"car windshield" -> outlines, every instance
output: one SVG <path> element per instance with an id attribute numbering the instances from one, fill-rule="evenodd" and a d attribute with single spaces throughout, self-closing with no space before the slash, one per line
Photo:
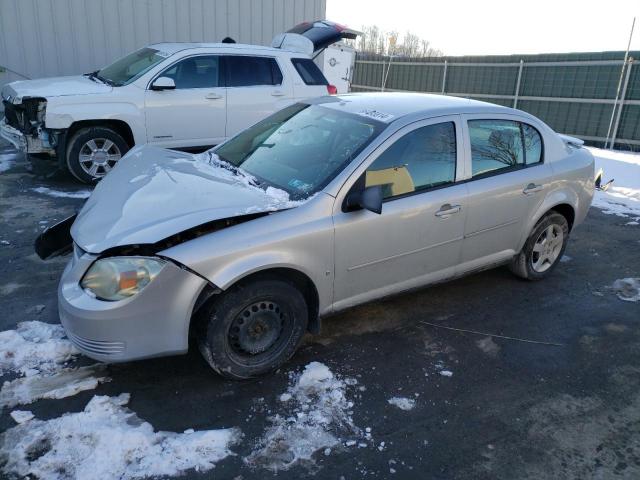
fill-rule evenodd
<path id="1" fill-rule="evenodd" d="M 118 60 L 112 64 L 98 71 L 96 76 L 110 84 L 117 86 L 125 85 L 135 80 L 145 73 L 153 67 L 166 59 L 168 54 L 152 48 L 147 47 L 136 51 Z"/>
<path id="2" fill-rule="evenodd" d="M 294 104 L 270 116 L 213 150 L 220 159 L 254 176 L 261 182 L 287 191 L 293 199 L 305 198 L 323 188 L 387 126 L 382 123 L 365 116 L 347 113 L 317 105 Z"/>

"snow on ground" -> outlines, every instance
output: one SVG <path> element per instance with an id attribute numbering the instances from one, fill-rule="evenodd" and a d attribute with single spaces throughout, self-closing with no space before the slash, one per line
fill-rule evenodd
<path id="1" fill-rule="evenodd" d="M 22 422 L 0 435 L 0 462 L 3 474 L 23 477 L 27 476 L 55 480 L 74 478 L 88 480 L 122 480 L 160 476 L 177 476 L 192 468 L 201 473 L 211 470 L 217 462 L 232 454 L 229 448 L 240 440 L 242 434 L 236 428 L 198 431 L 187 430 L 183 433 L 154 431 L 153 426 L 125 407 L 129 400 L 129 394 L 122 394 L 116 397 L 94 396 L 82 412 L 65 414 L 60 417 L 48 420 L 28 419 L 30 412 L 19 412 L 17 416 Z"/>
<path id="2" fill-rule="evenodd" d="M 4 154 L 0 153 L 0 173 L 4 172 L 10 169 L 14 165 L 15 159 L 15 154 Z"/>
<path id="3" fill-rule="evenodd" d="M 388 399 L 388 403 L 402 410 L 407 411 L 411 410 L 415 407 L 416 401 L 413 399 L 405 397 L 393 397 Z"/>
<path id="4" fill-rule="evenodd" d="M 13 380 L 4 382 L 0 390 L 0 409 L 21 404 L 28 404 L 43 398 L 58 399 L 74 395 L 82 391 L 96 388 L 98 384 L 111 380 L 105 376 L 106 366 L 100 364 L 91 366 L 76 368 L 66 368 L 67 364 L 80 353 L 66 337 L 62 325 L 54 325 L 36 321 L 18 323 L 17 329 L 0 332 L 0 376 L 9 373 L 14 373 L 22 376 Z"/>
<path id="5" fill-rule="evenodd" d="M 17 329 L 0 332 L 0 375 L 12 371 L 25 376 L 29 376 L 41 373 L 49 374 L 54 373 L 60 369 L 62 365 L 80 353 L 66 337 L 63 326 L 50 324 L 37 321 L 27 321 L 18 324 Z"/>
<path id="6" fill-rule="evenodd" d="M 106 364 L 97 364 L 90 366 L 75 368 L 66 368 L 55 374 L 46 376 L 34 375 L 18 378 L 12 381 L 5 381 L 0 390 L 0 410 L 4 407 L 10 408 L 19 405 L 26 405 L 40 399 L 60 399 L 75 395 L 82 391 L 95 389 L 99 384 L 111 380 L 105 375 L 99 376 L 106 373 Z"/>
<path id="7" fill-rule="evenodd" d="M 39 187 L 31 189 L 35 192 L 58 198 L 66 198 L 83 199 L 87 198 L 91 195 L 91 191 L 87 189 L 70 192 L 52 189 L 47 187 Z"/>
<path id="8" fill-rule="evenodd" d="M 614 282 L 611 288 L 615 291 L 619 299 L 626 301 L 632 302 L 636 302 L 640 301 L 640 278 L 622 278 L 624 279 L 619 279 Z"/>
<path id="9" fill-rule="evenodd" d="M 363 431 L 355 426 L 352 417 L 353 402 L 349 401 L 346 393 L 347 387 L 358 383 L 353 379 L 343 379 L 333 374 L 327 366 L 318 362 L 312 362 L 306 366 L 301 375 L 290 374 L 290 387 L 279 397 L 287 414 L 277 414 L 269 419 L 271 424 L 259 440 L 254 450 L 245 460 L 248 465 L 264 467 L 272 471 L 285 470 L 297 464 L 302 464 L 310 468 L 314 467 L 313 454 L 322 450 L 326 456 L 336 447 L 360 445 L 366 447 L 371 438 L 370 428 Z M 345 443 L 343 437 L 350 438 Z"/>
<path id="10" fill-rule="evenodd" d="M 594 196 L 593 205 L 605 213 L 618 215 L 624 217 L 633 217 L 635 222 L 640 219 L 640 153 L 634 153 L 618 151 L 612 151 L 589 147 L 590 152 L 594 155 L 596 163 L 596 171 L 600 168 L 604 168 L 604 182 L 614 178 L 612 186 L 605 192 L 596 191 Z"/>

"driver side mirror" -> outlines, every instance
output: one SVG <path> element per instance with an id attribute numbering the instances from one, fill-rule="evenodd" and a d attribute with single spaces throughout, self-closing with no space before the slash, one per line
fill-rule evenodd
<path id="1" fill-rule="evenodd" d="M 172 90 L 176 88 L 175 82 L 172 78 L 166 77 L 158 77 L 151 85 L 151 90 L 159 91 L 166 90 Z"/>
<path id="2" fill-rule="evenodd" d="M 351 190 L 347 195 L 344 204 L 344 211 L 352 211 L 360 209 L 368 210 L 377 214 L 381 214 L 383 201 L 383 189 L 381 185 L 376 185 L 367 187 L 362 190 L 358 188 Z"/>

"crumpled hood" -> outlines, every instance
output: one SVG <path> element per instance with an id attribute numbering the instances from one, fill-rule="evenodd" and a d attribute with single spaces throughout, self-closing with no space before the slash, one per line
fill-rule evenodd
<path id="1" fill-rule="evenodd" d="M 3 98 L 10 96 L 12 99 L 16 97 L 26 98 L 33 97 L 41 97 L 45 98 L 52 97 L 74 95 L 81 95 L 107 93 L 111 92 L 112 88 L 111 86 L 94 81 L 84 76 L 79 75 L 75 76 L 56 77 L 31 80 L 26 80 L 13 82 L 5 86 L 2 90 L 2 94 Z"/>
<path id="2" fill-rule="evenodd" d="M 250 177 L 235 173 L 215 163 L 208 163 L 209 154 L 194 155 L 150 146 L 142 146 L 132 149 L 97 186 L 79 213 L 71 229 L 72 238 L 83 250 L 93 253 L 99 253 L 109 248 L 126 245 L 154 243 L 193 227 L 215 220 L 268 211 L 273 211 L 296 206 L 298 202 L 291 202 L 286 192 L 270 187 L 265 190 L 251 184 Z"/>

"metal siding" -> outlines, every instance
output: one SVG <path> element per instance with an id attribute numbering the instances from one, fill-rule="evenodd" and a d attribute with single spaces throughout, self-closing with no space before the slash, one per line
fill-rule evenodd
<path id="1" fill-rule="evenodd" d="M 240 43 L 269 45 L 274 36 L 303 21 L 325 18 L 327 0 L 42 0 L 0 0 L 0 66 L 16 71 L 23 76 L 0 71 L 0 85 L 26 77 L 31 78 L 77 74 L 97 69 L 147 44 L 168 41 L 217 42 L 228 35 Z"/>

